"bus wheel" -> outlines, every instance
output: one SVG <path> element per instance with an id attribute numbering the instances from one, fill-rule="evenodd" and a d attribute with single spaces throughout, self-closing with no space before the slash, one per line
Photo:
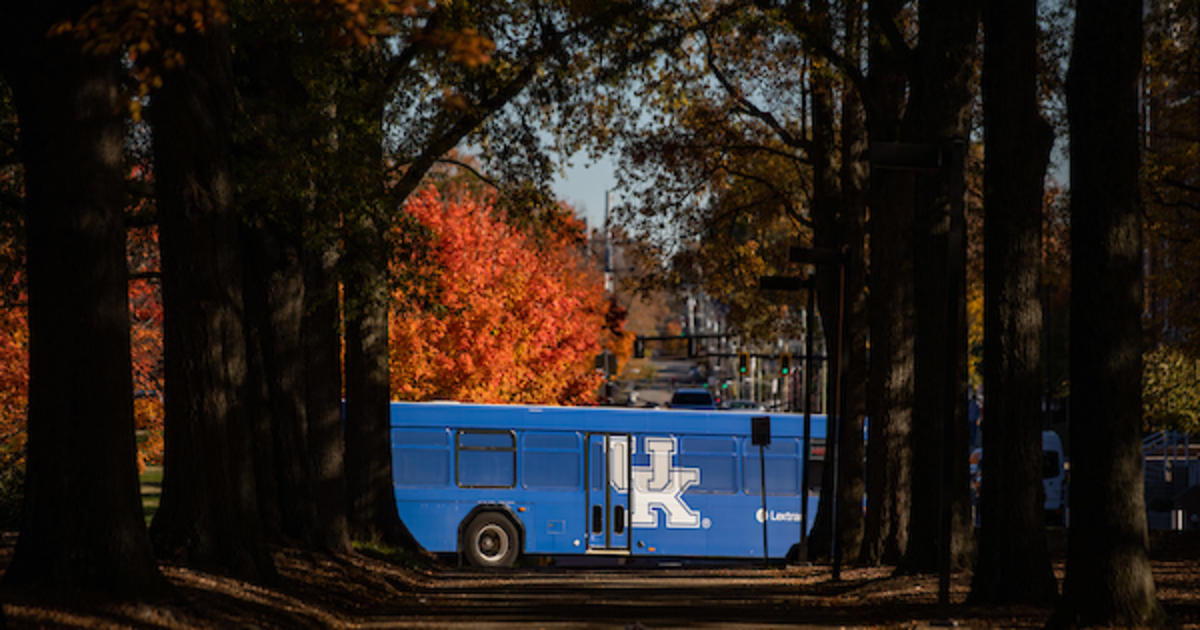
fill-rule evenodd
<path id="1" fill-rule="evenodd" d="M 497 512 L 482 512 L 471 520 L 464 533 L 463 547 L 466 558 L 470 564 L 477 567 L 494 568 L 507 568 L 513 566 L 519 553 L 519 540 L 516 529 L 507 517 Z"/>

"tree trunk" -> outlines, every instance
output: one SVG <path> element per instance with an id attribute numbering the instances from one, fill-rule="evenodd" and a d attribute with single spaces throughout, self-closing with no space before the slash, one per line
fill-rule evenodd
<path id="1" fill-rule="evenodd" d="M 251 336 L 252 357 L 259 357 L 255 388 L 262 393 L 262 417 L 269 420 L 261 450 L 272 455 L 269 469 L 274 484 L 258 484 L 268 495 L 259 498 L 264 517 L 279 515 L 281 522 L 277 532 L 288 542 L 336 552 L 348 552 L 343 442 L 340 316 L 336 273 L 338 225 L 322 195 L 337 187 L 334 121 L 322 107 L 328 102 L 328 94 L 314 97 L 299 76 L 312 52 L 296 41 L 286 19 L 261 15 L 238 23 L 238 82 L 242 108 L 249 119 L 239 152 L 244 196 L 241 203 L 246 220 L 247 296 L 247 318 L 258 332 Z M 312 144 L 314 131 L 324 131 L 328 142 L 320 147 Z"/>
<path id="2" fill-rule="evenodd" d="M 911 442 L 913 370 L 912 357 L 913 323 L 911 247 L 913 187 L 911 174 L 882 169 L 872 169 L 869 194 L 870 272 L 869 322 L 871 346 L 867 397 L 869 422 L 867 482 L 867 508 L 861 562 L 873 565 L 898 562 L 906 549 L 911 495 L 912 446 Z M 894 49 L 883 32 L 884 23 L 897 24 L 903 4 L 897 0 L 873 0 L 870 6 L 872 27 L 869 46 L 869 74 L 867 79 L 868 133 L 872 142 L 894 142 L 898 140 L 906 83 L 902 51 Z"/>
<path id="3" fill-rule="evenodd" d="M 973 602 L 990 604 L 1047 603 L 1057 595 L 1057 584 L 1051 569 L 1044 526 L 1041 453 L 1041 317 L 1040 296 L 1043 185 L 1053 134 L 1039 112 L 1037 90 L 1037 1 L 986 0 L 984 9 L 985 47 L 983 82 L 985 161 L 985 213 L 984 379 L 987 415 L 981 497 L 978 559 L 970 597 Z"/>
<path id="4" fill-rule="evenodd" d="M 971 531 L 967 478 L 965 268 L 966 253 L 964 207 L 965 160 L 973 95 L 971 82 L 976 52 L 978 7 L 974 0 L 922 0 L 919 7 L 920 34 L 905 121 L 907 140 L 937 147 L 943 158 L 941 168 L 934 174 L 918 176 L 914 217 L 915 371 L 915 398 L 913 432 L 913 486 L 908 547 L 898 569 L 904 572 L 934 572 L 946 561 L 954 569 L 967 565 Z M 943 557 L 942 541 L 950 540 L 949 557 Z"/>
<path id="5" fill-rule="evenodd" d="M 24 163 L 30 346 L 27 469 L 20 537 L 5 578 L 6 585 L 54 592 L 93 591 L 128 597 L 153 597 L 167 588 L 154 562 L 144 524 L 136 470 L 124 223 L 123 126 L 116 57 L 82 54 L 77 42 L 67 37 L 44 39 L 50 24 L 69 15 L 17 16 L 7 7 L 0 16 L 5 41 L 0 56 L 20 120 L 20 153 Z"/>
<path id="6" fill-rule="evenodd" d="M 813 173 L 813 188 L 810 213 L 813 221 L 813 242 L 818 247 L 839 248 L 838 219 L 842 203 L 838 170 L 835 162 L 836 140 L 835 131 L 837 127 L 834 100 L 835 81 L 827 68 L 821 71 L 816 70 L 811 74 L 812 132 L 810 155 Z M 832 559 L 834 469 L 830 465 L 833 453 L 840 454 L 832 422 L 828 424 L 826 443 L 826 464 L 822 478 L 820 500 L 808 541 L 809 560 Z M 819 311 L 827 348 L 828 400 L 833 404 L 833 390 L 841 358 L 834 351 L 839 316 L 837 295 L 838 269 L 835 265 L 817 265 Z M 814 29 L 828 39 L 817 46 L 832 48 L 832 36 L 829 4 L 824 0 L 816 0 L 811 6 L 811 19 L 818 22 Z M 831 419 L 840 415 L 838 410 L 829 408 L 825 411 Z"/>
<path id="7" fill-rule="evenodd" d="M 306 388 L 307 394 L 306 402 L 309 436 L 309 456 L 312 468 L 314 500 L 318 517 L 317 546 L 333 552 L 348 552 L 350 548 L 345 468 L 345 443 L 343 434 L 340 314 L 336 271 L 337 253 L 331 235 L 322 230 L 318 230 L 324 237 L 309 240 L 304 259 L 305 304 L 303 320 Z"/>
<path id="8" fill-rule="evenodd" d="M 862 99 L 856 88 L 846 81 L 842 95 L 841 138 L 842 156 L 840 178 L 843 203 L 838 217 L 837 246 L 845 247 L 845 319 L 841 361 L 845 368 L 841 394 L 842 402 L 838 462 L 839 469 L 838 524 L 839 550 L 842 558 L 855 563 L 860 558 L 864 532 L 863 502 L 865 489 L 865 447 L 863 436 L 867 405 L 868 341 L 866 222 L 868 173 L 866 132 Z M 863 17 L 860 3 L 846 3 L 845 11 L 844 55 L 849 59 L 859 59 L 862 53 Z"/>
<path id="9" fill-rule="evenodd" d="M 305 305 L 304 279 L 301 262 L 298 230 L 289 230 L 271 218 L 246 216 L 253 223 L 243 227 L 244 253 L 246 264 L 246 315 L 253 390 L 259 407 L 254 416 L 263 429 L 256 437 L 256 447 L 260 453 L 270 453 L 269 466 L 259 465 L 259 505 L 264 518 L 271 514 L 279 519 L 274 528 L 264 528 L 268 533 L 280 536 L 278 542 L 307 545 L 315 544 L 318 525 L 313 497 L 311 464 L 309 460 L 306 379 L 302 324 Z M 291 220 L 299 222 L 303 213 L 292 207 Z M 294 200 L 283 199 L 285 205 Z"/>
<path id="10" fill-rule="evenodd" d="M 159 550 L 186 558 L 192 564 L 252 579 L 273 578 L 274 566 L 262 543 L 258 509 L 253 443 L 245 401 L 249 393 L 246 341 L 243 325 L 243 266 L 238 247 L 239 220 L 233 210 L 233 181 L 229 164 L 234 95 L 228 26 L 212 24 L 203 35 L 187 36 L 180 46 L 188 61 L 185 67 L 167 76 L 150 112 L 153 127 L 163 273 L 166 443 L 162 502 L 151 529 Z"/>
<path id="11" fill-rule="evenodd" d="M 1145 626 L 1162 623 L 1164 614 L 1157 602 L 1147 551 L 1147 530 L 1141 464 L 1142 251 L 1138 180 L 1139 158 L 1138 76 L 1141 65 L 1142 7 L 1140 0 L 1114 0 L 1104 3 L 1080 3 L 1076 9 L 1075 38 L 1067 85 L 1071 147 L 1071 273 L 1070 346 L 1072 471 L 1070 539 L 1064 592 L 1052 626 Z"/>
<path id="12" fill-rule="evenodd" d="M 403 541 L 402 526 L 395 508 L 391 469 L 389 372 L 388 367 L 388 306 L 385 238 L 371 223 L 363 221 L 348 239 L 346 287 L 346 427 L 347 475 L 352 536 L 361 540 L 381 540 L 395 544 Z"/>
<path id="13" fill-rule="evenodd" d="M 345 337 L 346 418 L 345 427 L 346 473 L 351 537 L 360 540 L 378 540 L 415 549 L 419 548 L 400 520 L 395 506 L 390 445 L 390 389 L 388 327 L 389 290 L 387 226 L 379 218 L 384 215 L 382 100 L 371 85 L 359 85 L 342 103 L 349 126 L 343 126 L 339 147 L 367 185 L 338 201 L 355 200 L 343 216 L 346 232 L 343 262 Z M 369 66 L 370 61 L 357 60 Z"/>

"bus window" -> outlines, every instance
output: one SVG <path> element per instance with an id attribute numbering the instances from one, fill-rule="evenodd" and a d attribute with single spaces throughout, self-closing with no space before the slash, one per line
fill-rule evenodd
<path id="1" fill-rule="evenodd" d="M 766 462 L 765 469 L 767 495 L 799 495 L 801 469 L 800 464 L 801 441 L 796 439 L 776 439 L 765 450 Z M 760 479 L 762 473 L 759 461 L 759 447 L 745 440 L 744 463 L 743 471 L 745 492 L 749 494 L 759 494 L 761 486 Z"/>
<path id="2" fill-rule="evenodd" d="M 481 431 L 461 430 L 457 432 L 456 447 L 457 473 L 457 484 L 461 487 L 509 488 L 515 486 L 515 461 L 516 457 L 515 436 L 512 431 Z"/>
<path id="3" fill-rule="evenodd" d="M 737 492 L 737 453 L 736 440 L 731 437 L 714 437 L 682 436 L 680 440 L 680 465 L 699 468 L 704 471 L 698 484 L 690 487 L 688 491 L 696 493 L 731 494 Z"/>
<path id="4" fill-rule="evenodd" d="M 1059 476 L 1062 472 L 1062 466 L 1059 460 L 1059 453 L 1052 451 L 1043 451 L 1043 478 L 1054 478 Z"/>
<path id="5" fill-rule="evenodd" d="M 523 487 L 531 489 L 577 489 L 581 487 L 581 449 L 580 435 L 575 432 L 525 432 L 522 436 L 521 462 Z"/>
<path id="6" fill-rule="evenodd" d="M 449 432 L 445 430 L 393 429 L 392 433 L 393 461 L 393 477 L 395 485 L 408 487 L 429 486 L 446 486 L 450 484 L 450 447 Z"/>

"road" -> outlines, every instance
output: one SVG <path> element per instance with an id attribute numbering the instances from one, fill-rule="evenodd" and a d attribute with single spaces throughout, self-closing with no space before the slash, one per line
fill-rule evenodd
<path id="1" fill-rule="evenodd" d="M 31 600 L 16 592 L 0 590 L 0 628 L 71 627 L 205 628 L 220 627 L 322 628 L 473 628 L 678 628 L 869 627 L 924 628 L 954 622 L 961 627 L 1042 628 L 1051 614 L 1050 607 L 989 607 L 965 605 L 971 577 L 965 572 L 954 577 L 950 607 L 937 606 L 937 576 L 896 576 L 892 567 L 845 567 L 840 581 L 832 581 L 828 565 L 763 568 L 748 564 L 717 567 L 597 568 L 529 567 L 516 570 L 488 572 L 429 565 L 410 556 L 396 564 L 360 555 L 327 555 L 282 548 L 274 553 L 280 578 L 269 585 L 253 584 L 173 563 L 160 566 L 176 593 L 170 601 L 125 604 L 74 598 Z M 1151 537 L 1156 591 L 1175 627 L 1200 630 L 1200 536 L 1175 531 L 1172 544 L 1163 536 Z M 1059 580 L 1063 578 L 1065 545 L 1057 545 L 1054 566 Z M 0 547 L 0 569 L 11 559 L 11 547 Z"/>
<path id="2" fill-rule="evenodd" d="M 637 391 L 637 400 L 639 404 L 665 405 L 669 400 L 674 389 L 687 386 L 701 386 L 704 382 L 697 379 L 693 370 L 696 362 L 684 359 L 660 359 L 656 358 L 649 361 L 655 370 L 655 378 L 648 381 L 635 381 L 625 385 L 626 394 L 631 388 Z"/>
<path id="3" fill-rule="evenodd" d="M 448 570 L 432 579 L 415 597 L 415 604 L 403 614 L 378 616 L 360 620 L 368 628 L 760 628 L 785 626 L 834 627 L 885 624 L 899 620 L 939 618 L 940 612 L 934 603 L 935 579 L 891 578 L 889 569 L 856 569 L 841 583 L 832 583 L 826 567 L 743 568 L 564 571 L 550 569 L 528 570 L 496 574 Z M 1024 623 L 1005 616 L 1005 625 L 1037 625 L 1038 617 Z M 956 585 L 962 598 L 966 595 L 967 582 Z"/>

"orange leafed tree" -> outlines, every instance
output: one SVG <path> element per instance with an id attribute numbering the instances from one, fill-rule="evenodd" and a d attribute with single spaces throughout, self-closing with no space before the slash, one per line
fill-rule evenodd
<path id="1" fill-rule="evenodd" d="M 138 448 L 139 466 L 161 463 L 163 451 L 163 431 L 164 411 L 162 394 L 163 390 L 163 306 L 159 280 L 154 276 L 159 269 L 157 228 L 130 228 L 127 238 L 127 248 L 131 274 L 129 285 L 129 296 L 131 327 L 131 354 L 133 370 L 135 426 L 140 432 Z"/>
<path id="2" fill-rule="evenodd" d="M 145 431 L 143 439 L 139 441 L 139 464 L 156 463 L 161 460 L 162 448 L 162 305 L 157 281 L 151 278 L 136 278 L 131 281 L 129 289 L 133 374 L 135 390 L 135 419 L 139 430 Z M 10 280 L 12 285 L 1 292 L 0 307 L 0 467 L 7 467 L 23 460 L 26 435 L 25 426 L 28 398 L 28 327 L 20 274 Z M 136 273 L 157 270 L 157 248 L 154 230 L 131 230 L 129 241 L 131 270 Z M 11 256 L 10 248 L 0 247 L 0 256 Z"/>
<path id="3" fill-rule="evenodd" d="M 475 199 L 446 200 L 432 187 L 411 198 L 404 210 L 426 230 L 426 240 L 394 263 L 395 277 L 418 279 L 396 289 L 391 314 L 391 374 L 393 395 L 404 400 L 452 399 L 461 401 L 578 404 L 594 402 L 599 377 L 594 370 L 594 360 L 606 335 L 606 304 L 602 280 L 575 245 L 582 227 L 576 223 L 557 233 L 536 240 L 506 224 L 493 208 Z"/>
<path id="4" fill-rule="evenodd" d="M 25 307 L 5 304 L 0 306 L 0 468 L 6 469 L 22 459 L 24 454 L 26 409 L 28 400 L 28 332 Z"/>

